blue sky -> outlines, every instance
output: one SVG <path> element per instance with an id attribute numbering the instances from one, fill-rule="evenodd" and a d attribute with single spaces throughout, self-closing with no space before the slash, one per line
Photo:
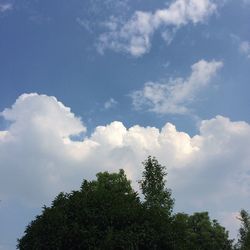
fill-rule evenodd
<path id="1" fill-rule="evenodd" d="M 69 191 L 73 188 L 79 188 L 82 178 L 92 178 L 97 171 L 125 169 L 132 180 L 139 179 L 141 168 L 140 163 L 149 153 L 154 155 L 169 168 L 169 184 L 176 198 L 176 210 L 189 212 L 207 210 L 223 224 L 229 228 L 233 237 L 238 226 L 235 216 L 242 207 L 249 209 L 249 201 L 250 131 L 249 95 L 250 59 L 250 2 L 246 0 L 174 0 L 170 1 L 136 0 L 75 0 L 71 1 L 27 0 L 18 1 L 0 0 L 0 148 L 0 239 L 0 249 L 15 249 L 15 239 L 21 235 L 26 225 L 40 209 L 43 204 L 48 204 L 59 191 Z"/>

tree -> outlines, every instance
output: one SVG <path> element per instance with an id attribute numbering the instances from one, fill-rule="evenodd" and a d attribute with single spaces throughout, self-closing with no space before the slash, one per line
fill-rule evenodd
<path id="1" fill-rule="evenodd" d="M 22 238 L 18 240 L 18 249 L 23 250 L 31 249 L 38 250 L 69 250 L 81 249 L 126 250 L 232 250 L 232 241 L 228 239 L 228 232 L 215 220 L 210 220 L 207 212 L 196 213 L 189 215 L 182 213 L 172 214 L 174 201 L 171 196 L 171 191 L 166 186 L 166 171 L 164 166 L 160 165 L 156 159 L 149 156 L 143 164 L 144 169 L 140 183 L 141 190 L 145 198 L 142 202 L 138 195 L 133 189 L 123 170 L 116 173 L 101 172 L 96 175 L 96 180 L 90 181 L 84 180 L 79 191 L 73 191 L 69 193 L 60 193 L 52 202 L 50 207 L 44 206 L 41 213 L 27 226 Z M 247 212 L 242 209 L 241 216 L 242 226 L 240 230 L 239 250 L 249 249 L 249 238 L 250 218 Z"/>
<path id="2" fill-rule="evenodd" d="M 38 250 L 43 249 L 132 249 L 138 249 L 143 238 L 141 227 L 142 222 L 140 201 L 137 194 L 132 188 L 123 170 L 119 172 L 110 174 L 106 172 L 97 174 L 97 180 L 93 181 L 83 181 L 80 191 L 74 191 L 68 194 L 60 193 L 53 201 L 51 207 L 44 207 L 41 215 L 37 216 L 35 220 L 28 225 L 22 238 L 18 240 L 18 249 L 34 249 Z"/>
<path id="3" fill-rule="evenodd" d="M 174 216 L 173 224 L 173 228 L 175 235 L 175 249 L 182 250 L 232 250 L 232 240 L 229 240 L 228 235 L 228 231 L 223 227 L 215 220 L 211 221 L 209 217 L 208 212 L 201 212 L 199 213 L 195 213 L 190 216 L 186 214 L 179 213 Z"/>
<path id="4" fill-rule="evenodd" d="M 187 242 L 188 234 L 188 225 L 189 215 L 188 215 L 184 213 L 178 213 L 173 216 L 172 227 L 173 231 L 173 235 L 174 241 L 173 239 L 174 245 L 174 249 L 181 250 L 187 250 L 188 248 L 188 243 L 190 242 Z"/>
<path id="5" fill-rule="evenodd" d="M 166 182 L 165 178 L 167 174 L 165 170 L 165 166 L 160 165 L 155 157 L 149 156 L 147 160 L 143 162 L 144 168 L 142 176 L 142 180 L 139 182 L 141 187 L 142 193 L 145 197 L 145 201 L 144 203 L 147 208 L 152 209 L 160 209 L 166 213 L 169 217 L 171 215 L 174 203 L 174 201 L 171 197 L 171 190 L 166 187 Z"/>
<path id="6" fill-rule="evenodd" d="M 165 166 L 159 164 L 155 157 L 149 156 L 146 161 L 143 162 L 144 168 L 142 175 L 142 179 L 139 183 L 141 188 L 142 193 L 145 199 L 143 203 L 145 216 L 145 223 L 147 235 L 149 236 L 149 240 L 148 244 L 150 247 L 150 249 L 173 249 L 173 238 L 171 224 L 171 215 L 173 207 L 174 201 L 171 197 L 171 190 L 166 187 L 166 180 L 165 178 L 167 174 L 165 170 Z"/>
<path id="7" fill-rule="evenodd" d="M 248 212 L 246 210 L 242 209 L 240 212 L 240 218 L 238 218 L 241 222 L 241 226 L 239 230 L 239 238 L 238 242 L 236 246 L 236 249 L 243 250 L 249 250 L 250 248 L 250 216 Z"/>
<path id="8" fill-rule="evenodd" d="M 228 238 L 228 232 L 215 220 L 211 221 L 209 217 L 208 212 L 202 212 L 198 213 L 195 213 L 189 217 L 188 224 L 188 228 L 187 241 L 191 243 L 189 249 L 214 250 L 219 250 L 217 249 L 226 250 L 230 250 L 232 242 Z"/>

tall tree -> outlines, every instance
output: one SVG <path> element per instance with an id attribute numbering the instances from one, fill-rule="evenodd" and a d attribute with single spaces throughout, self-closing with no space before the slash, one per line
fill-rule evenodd
<path id="1" fill-rule="evenodd" d="M 174 201 L 171 196 L 171 190 L 166 187 L 166 175 L 167 175 L 165 166 L 160 165 L 156 158 L 149 156 L 146 161 L 143 162 L 144 168 L 142 175 L 142 179 L 139 183 L 141 188 L 142 193 L 145 199 L 142 205 L 146 209 L 144 210 L 145 216 L 145 220 L 144 224 L 146 233 L 149 236 L 148 241 L 149 249 L 174 249 L 174 242 L 171 225 L 171 214 L 173 209 Z"/>
<path id="2" fill-rule="evenodd" d="M 250 248 L 250 216 L 248 212 L 246 210 L 242 209 L 240 212 L 240 216 L 239 219 L 241 222 L 241 226 L 239 230 L 239 238 L 238 242 L 236 246 L 236 249 L 243 250 L 249 250 Z"/>
<path id="3" fill-rule="evenodd" d="M 142 180 L 139 182 L 141 187 L 142 193 L 145 197 L 145 201 L 144 203 L 147 208 L 154 209 L 160 209 L 164 211 L 169 217 L 173 209 L 174 201 L 171 196 L 171 190 L 166 187 L 166 180 L 165 178 L 167 174 L 166 171 L 166 167 L 159 164 L 156 158 L 149 156 L 146 161 L 143 162 L 144 168 L 142 175 Z"/>

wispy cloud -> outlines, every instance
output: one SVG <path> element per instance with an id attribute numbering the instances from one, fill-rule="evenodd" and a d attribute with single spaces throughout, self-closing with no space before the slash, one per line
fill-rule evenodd
<path id="1" fill-rule="evenodd" d="M 109 109 L 112 108 L 118 104 L 118 103 L 115 99 L 111 98 L 109 100 L 104 103 L 104 107 L 105 109 Z"/>
<path id="2" fill-rule="evenodd" d="M 250 0 L 242 0 L 244 4 L 250 4 Z"/>
<path id="3" fill-rule="evenodd" d="M 155 82 L 147 82 L 141 90 L 134 91 L 131 95 L 134 108 L 138 110 L 145 108 L 153 112 L 161 114 L 165 114 L 169 113 L 174 114 L 185 114 L 189 112 L 188 105 L 192 102 L 194 102 L 196 97 L 200 90 L 204 89 L 210 82 L 212 78 L 223 65 L 223 63 L 219 61 L 212 61 L 208 62 L 204 60 L 201 60 L 191 66 L 192 71 L 189 77 L 185 79 L 181 78 L 170 79 L 165 83 L 163 84 Z"/>
<path id="4" fill-rule="evenodd" d="M 163 27 L 164 29 L 162 36 L 169 44 L 173 38 L 173 31 L 189 23 L 193 23 L 194 24 L 203 22 L 205 20 L 216 11 L 216 5 L 210 0 L 175 0 L 166 8 L 156 10 L 153 14 L 152 12 L 136 11 L 129 21 L 124 22 L 118 18 L 111 17 L 111 19 L 106 24 L 108 31 L 99 37 L 98 49 L 102 54 L 105 49 L 111 49 L 118 52 L 123 52 L 131 54 L 133 56 L 138 57 L 146 53 L 150 50 L 152 37 L 155 31 Z"/>
<path id="5" fill-rule="evenodd" d="M 235 34 L 230 34 L 231 39 L 233 44 L 236 46 L 237 46 L 239 52 L 243 55 L 248 56 L 246 57 L 250 58 L 250 41 L 248 41 L 243 39 L 239 36 Z"/>
<path id="6" fill-rule="evenodd" d="M 240 44 L 239 48 L 241 53 L 245 54 L 249 59 L 250 57 L 250 42 L 248 41 L 242 41 Z"/>
<path id="7" fill-rule="evenodd" d="M 6 3 L 8 2 L 4 3 L 0 3 L 0 13 L 3 12 L 1 13 L 12 10 L 13 8 L 13 4 L 11 3 Z"/>
<path id="8" fill-rule="evenodd" d="M 77 17 L 76 20 L 77 23 L 84 28 L 84 29 L 90 33 L 93 33 L 93 29 L 92 29 L 90 21 L 89 21 L 86 19 L 82 19 L 79 17 Z"/>

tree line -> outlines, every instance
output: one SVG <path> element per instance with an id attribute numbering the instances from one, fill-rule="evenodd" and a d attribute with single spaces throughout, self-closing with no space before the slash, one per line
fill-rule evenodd
<path id="1" fill-rule="evenodd" d="M 69 193 L 60 193 L 53 201 L 50 207 L 44 206 L 41 214 L 36 217 L 26 228 L 23 237 L 18 240 L 17 249 L 24 250 L 69 250 L 84 249 L 93 250 L 97 249 L 118 250 L 214 250 L 250 250 L 250 216 L 244 209 L 240 213 L 241 227 L 239 231 L 239 239 L 237 243 L 230 239 L 228 231 L 215 220 L 210 219 L 208 212 L 198 212 L 191 215 L 184 213 L 173 213 L 174 200 L 171 194 L 171 190 L 166 187 L 166 168 L 157 162 L 156 158 L 150 156 L 143 162 L 144 168 L 139 185 L 144 199 L 140 199 L 139 195 L 132 187 L 123 169 L 116 173 L 101 172 L 96 175 L 96 180 L 89 181 L 84 180 L 79 191 L 73 191 Z"/>

